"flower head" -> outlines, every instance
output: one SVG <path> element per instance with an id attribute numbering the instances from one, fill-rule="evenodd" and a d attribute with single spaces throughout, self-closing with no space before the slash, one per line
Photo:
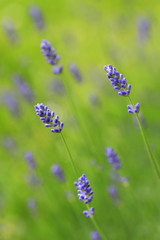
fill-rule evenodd
<path id="1" fill-rule="evenodd" d="M 117 191 L 117 187 L 116 189 L 115 185 L 110 185 L 108 188 L 108 192 L 112 198 L 112 199 L 116 205 L 117 204 L 120 202 L 119 196 Z"/>
<path id="2" fill-rule="evenodd" d="M 107 76 L 111 83 L 111 84 L 116 91 L 118 92 L 118 95 L 124 96 L 128 96 L 130 94 L 131 86 L 132 85 L 128 84 L 126 78 L 124 78 L 122 74 L 119 74 L 119 72 L 115 70 L 117 69 L 114 67 L 113 67 L 109 64 L 108 66 L 104 66 L 104 70 L 107 72 Z"/>
<path id="3" fill-rule="evenodd" d="M 52 48 L 51 44 L 46 40 L 42 40 L 41 47 L 41 51 L 43 54 L 48 64 L 54 65 L 52 70 L 54 74 L 58 74 L 61 73 L 63 68 L 62 65 L 57 66 L 58 62 L 60 59 L 60 58 L 56 53 L 54 49 L 55 48 Z"/>
<path id="4" fill-rule="evenodd" d="M 130 113 L 139 113 L 140 109 L 140 105 L 138 102 L 135 106 L 134 108 L 132 105 L 127 105 L 128 111 Z"/>
<path id="5" fill-rule="evenodd" d="M 66 181 L 65 180 L 63 171 L 59 165 L 58 164 L 54 164 L 53 166 L 52 164 L 51 171 L 57 179 L 61 181 L 62 182 Z"/>
<path id="6" fill-rule="evenodd" d="M 117 169 L 121 168 L 121 165 L 119 157 L 118 158 L 116 151 L 115 153 L 111 147 L 107 147 L 109 148 L 106 148 L 106 156 L 108 159 L 109 164 L 111 164 L 115 170 L 119 170 Z"/>
<path id="7" fill-rule="evenodd" d="M 29 13 L 33 20 L 34 20 L 35 24 L 38 29 L 43 29 L 44 27 L 44 21 L 40 8 L 38 6 L 34 5 L 35 6 L 31 6 L 29 10 Z"/>
<path id="8" fill-rule="evenodd" d="M 91 202 L 93 198 L 93 193 L 92 188 L 91 188 L 88 180 L 85 175 L 86 174 L 82 174 L 82 176 L 78 178 L 78 182 L 74 182 L 75 187 L 76 186 L 78 194 L 79 200 L 85 203 L 86 204 L 87 204 Z M 87 217 L 91 217 L 91 215 L 94 215 L 94 209 L 95 208 L 91 207 L 88 212 L 87 210 L 83 211 L 83 214 Z"/>
<path id="9" fill-rule="evenodd" d="M 53 111 L 51 112 L 47 107 L 46 105 L 45 107 L 43 103 L 42 103 L 40 104 L 35 105 L 36 113 L 39 117 L 40 115 L 40 119 L 45 125 L 45 127 L 52 127 L 51 132 L 58 132 L 58 133 L 62 131 L 63 125 L 63 123 L 59 121 L 59 116 L 56 115 L 54 118 L 55 113 Z"/>
<path id="10" fill-rule="evenodd" d="M 33 155 L 31 151 L 26 151 L 24 155 L 24 159 L 25 158 L 28 165 L 31 169 L 35 168 L 36 164 L 35 163 L 35 159 L 34 161 Z"/>
<path id="11" fill-rule="evenodd" d="M 92 231 L 90 234 L 90 239 L 93 240 L 100 240 L 101 239 L 99 233 L 96 231 Z"/>
<path id="12" fill-rule="evenodd" d="M 77 64 L 72 63 L 69 65 L 69 69 L 70 71 L 77 81 L 77 82 L 81 82 L 82 80 L 81 74 L 80 73 L 76 65 Z"/>

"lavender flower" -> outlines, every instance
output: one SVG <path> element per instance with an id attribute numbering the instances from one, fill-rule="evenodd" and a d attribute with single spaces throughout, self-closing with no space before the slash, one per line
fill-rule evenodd
<path id="1" fill-rule="evenodd" d="M 114 185 L 110 185 L 107 190 L 108 190 L 109 193 L 112 198 L 112 199 L 116 205 L 117 204 L 120 202 L 120 201 L 116 187 Z"/>
<path id="2" fill-rule="evenodd" d="M 121 165 L 119 157 L 118 158 L 116 151 L 115 153 L 111 147 L 107 147 L 109 148 L 106 148 L 106 156 L 108 159 L 109 164 L 111 164 L 115 170 L 119 170 L 117 169 L 121 168 Z"/>
<path id="3" fill-rule="evenodd" d="M 107 76 L 111 83 L 111 84 L 113 87 L 118 93 L 118 95 L 124 96 L 128 96 L 130 94 L 131 86 L 132 85 L 128 84 L 126 78 L 125 79 L 121 73 L 120 75 L 118 71 L 116 71 L 116 68 L 111 66 L 112 65 L 107 65 L 109 66 L 104 66 L 104 70 L 107 72 Z"/>
<path id="4" fill-rule="evenodd" d="M 54 164 L 53 166 L 52 164 L 51 171 L 57 179 L 61 181 L 62 182 L 66 181 L 65 180 L 63 171 L 59 165 L 58 164 Z"/>
<path id="5" fill-rule="evenodd" d="M 7 20 L 9 21 L 5 21 L 3 24 L 3 27 L 4 31 L 8 38 L 11 43 L 16 43 L 18 39 L 17 32 L 16 32 L 12 21 L 11 20 Z"/>
<path id="6" fill-rule="evenodd" d="M 45 107 L 43 103 L 42 103 L 40 104 L 35 105 L 36 113 L 39 117 L 40 115 L 40 119 L 44 124 L 45 122 L 45 127 L 54 127 L 51 130 L 51 132 L 58 132 L 58 133 L 62 131 L 63 125 L 63 123 L 59 121 L 59 116 L 56 115 L 55 118 L 54 117 L 55 114 L 52 110 L 52 113 L 47 107 L 46 105 Z M 54 120 L 53 122 L 53 117 L 54 119 Z"/>
<path id="7" fill-rule="evenodd" d="M 143 43 L 147 40 L 149 33 L 150 27 L 150 23 L 149 21 L 146 17 L 142 17 L 138 19 L 138 33 L 139 41 Z"/>
<path id="8" fill-rule="evenodd" d="M 36 164 L 35 163 L 35 159 L 34 161 L 33 155 L 31 151 L 26 151 L 24 155 L 24 159 L 25 158 L 28 165 L 31 169 L 35 168 Z"/>
<path id="9" fill-rule="evenodd" d="M 77 82 L 81 82 L 82 80 L 82 76 L 81 78 L 80 72 L 79 72 L 77 67 L 76 64 L 72 63 L 69 65 L 69 67 L 70 71 L 77 81 Z"/>
<path id="10" fill-rule="evenodd" d="M 92 188 L 91 188 L 88 180 L 85 175 L 86 174 L 82 174 L 82 176 L 78 178 L 78 182 L 74 182 L 75 187 L 76 186 L 78 194 L 79 200 L 85 203 L 86 204 L 87 204 L 91 202 L 93 198 L 93 193 Z M 85 210 L 84 212 L 83 210 L 83 214 L 87 217 L 92 217 L 90 216 L 94 215 L 94 209 L 92 206 L 89 211 Z"/>
<path id="11" fill-rule="evenodd" d="M 37 210 L 37 207 L 36 200 L 32 198 L 28 198 L 30 199 L 27 199 L 27 205 L 31 213 L 32 214 L 36 214 Z"/>
<path id="12" fill-rule="evenodd" d="M 29 13 L 33 19 L 37 28 L 39 29 L 43 29 L 44 27 L 44 21 L 41 11 L 39 7 L 35 5 L 35 6 L 30 7 L 29 12 Z"/>
<path id="13" fill-rule="evenodd" d="M 136 107 L 134 109 L 132 105 L 127 105 L 128 111 L 130 113 L 139 113 L 140 109 L 140 103 L 138 103 L 134 106 Z"/>
<path id="14" fill-rule="evenodd" d="M 5 91 L 2 96 L 3 99 L 2 99 L 4 103 L 7 107 L 12 113 L 12 114 L 17 115 L 19 115 L 19 108 L 18 103 L 14 95 L 11 93 L 7 91 Z"/>
<path id="15" fill-rule="evenodd" d="M 61 73 L 63 68 L 62 65 L 57 66 L 58 62 L 60 59 L 60 58 L 56 53 L 54 49 L 55 48 L 52 48 L 50 43 L 46 40 L 42 40 L 41 47 L 41 51 L 43 54 L 48 64 L 54 65 L 52 70 L 54 74 L 58 74 Z"/>
<path id="16" fill-rule="evenodd" d="M 55 79 L 54 81 L 50 83 L 50 88 L 59 94 L 63 94 L 65 90 L 64 91 L 64 87 L 61 81 L 58 80 L 60 79 Z"/>
<path id="17" fill-rule="evenodd" d="M 32 101 L 33 99 L 33 95 L 31 89 L 30 89 L 28 84 L 20 77 L 22 76 L 17 75 L 16 74 L 13 78 L 14 81 L 19 89 L 19 90 L 23 96 L 27 98 L 28 101 Z"/>
<path id="18" fill-rule="evenodd" d="M 96 231 L 92 231 L 90 234 L 90 239 L 93 240 L 101 240 L 99 233 Z"/>

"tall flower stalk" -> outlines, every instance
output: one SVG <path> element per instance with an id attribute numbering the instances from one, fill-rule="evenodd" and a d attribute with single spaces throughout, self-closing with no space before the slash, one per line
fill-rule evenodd
<path id="1" fill-rule="evenodd" d="M 153 155 L 143 128 L 140 118 L 138 114 L 139 112 L 140 105 L 138 102 L 134 107 L 134 103 L 133 105 L 130 95 L 131 85 L 127 83 L 127 82 L 126 78 L 122 77 L 124 76 L 118 72 L 115 67 L 113 67 L 110 65 L 106 66 L 104 66 L 104 70 L 107 72 L 107 76 L 111 83 L 111 84 L 116 91 L 117 91 L 118 95 L 128 97 L 129 100 L 131 104 L 127 106 L 129 114 L 130 113 L 136 114 L 135 115 L 136 117 L 138 122 L 142 137 L 147 151 L 148 155 L 155 170 L 157 176 L 160 180 L 160 169 L 157 161 Z"/>

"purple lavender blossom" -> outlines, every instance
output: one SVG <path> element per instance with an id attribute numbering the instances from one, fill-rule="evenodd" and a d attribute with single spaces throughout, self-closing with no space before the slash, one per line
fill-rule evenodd
<path id="1" fill-rule="evenodd" d="M 80 73 L 76 65 L 77 64 L 72 63 L 70 64 L 69 65 L 69 69 L 72 74 L 77 81 L 77 82 L 81 82 L 82 80 L 81 74 Z"/>
<path id="2" fill-rule="evenodd" d="M 90 234 L 90 239 L 93 240 L 101 240 L 99 233 L 96 231 L 92 231 Z"/>
<path id="3" fill-rule="evenodd" d="M 28 84 L 22 79 L 20 75 L 15 75 L 13 78 L 13 80 L 17 86 L 22 95 L 29 101 L 33 101 L 33 95 L 31 90 Z"/>
<path id="4" fill-rule="evenodd" d="M 115 70 L 117 69 L 114 67 L 113 67 L 109 64 L 108 66 L 104 66 L 104 70 L 107 72 L 107 76 L 111 83 L 111 84 L 116 91 L 117 91 L 118 95 L 123 96 L 128 96 L 130 94 L 131 86 L 132 85 L 128 84 L 126 78 L 124 78 L 122 74 L 119 74 L 119 72 Z"/>
<path id="5" fill-rule="evenodd" d="M 28 165 L 31 169 L 34 169 L 36 166 L 35 161 L 33 157 L 33 153 L 30 151 L 26 151 L 24 155 L 24 159 L 25 158 Z"/>
<path id="6" fill-rule="evenodd" d="M 3 23 L 3 27 L 4 31 L 7 36 L 9 41 L 12 43 L 16 43 L 18 40 L 17 32 L 16 32 L 12 21 L 10 20 L 8 20 Z"/>
<path id="7" fill-rule="evenodd" d="M 58 62 L 59 62 L 60 58 L 56 53 L 54 49 L 55 48 L 52 48 L 51 44 L 46 40 L 42 40 L 41 47 L 41 51 L 43 54 L 48 64 L 49 64 L 53 65 L 53 69 L 52 70 L 54 74 L 59 74 L 61 73 L 63 69 L 62 65 L 57 66 Z"/>
<path id="8" fill-rule="evenodd" d="M 27 205 L 32 214 L 36 214 L 37 210 L 37 206 L 36 201 L 34 198 L 30 198 L 28 199 L 27 200 Z"/>
<path id="9" fill-rule="evenodd" d="M 92 201 L 93 197 L 93 193 L 92 188 L 91 188 L 88 180 L 85 175 L 86 174 L 82 174 L 82 176 L 78 178 L 78 182 L 74 182 L 74 186 L 75 185 L 77 189 L 78 195 L 79 200 L 85 203 L 86 204 L 90 203 Z M 83 214 L 87 217 L 92 217 L 90 216 L 94 215 L 94 209 L 92 206 L 89 211 L 85 210 L 84 212 L 83 210 Z"/>
<path id="10" fill-rule="evenodd" d="M 111 147 L 109 147 L 105 149 L 106 153 L 106 157 L 108 158 L 108 163 L 112 165 L 115 170 L 119 170 L 117 169 L 121 168 L 121 165 L 119 157 L 118 158 L 116 151 L 115 153 Z"/>
<path id="11" fill-rule="evenodd" d="M 150 27 L 150 23 L 148 18 L 144 17 L 140 17 L 138 20 L 138 33 L 139 41 L 143 43 L 148 39 Z"/>
<path id="12" fill-rule="evenodd" d="M 108 192 L 112 198 L 112 200 L 113 200 L 115 204 L 119 204 L 120 200 L 118 195 L 117 188 L 116 189 L 115 185 L 111 185 L 107 188 Z"/>
<path id="13" fill-rule="evenodd" d="M 3 102 L 11 112 L 13 115 L 19 115 L 19 108 L 18 103 L 14 95 L 8 91 L 4 91 L 2 95 L 2 100 Z"/>
<path id="14" fill-rule="evenodd" d="M 139 113 L 140 109 L 140 103 L 137 103 L 134 108 L 132 105 L 127 105 L 128 111 L 130 113 Z"/>
<path id="15" fill-rule="evenodd" d="M 119 177 L 118 180 L 121 184 L 127 184 L 129 181 L 129 177 Z"/>
<path id="16" fill-rule="evenodd" d="M 29 10 L 29 13 L 32 18 L 34 22 L 36 27 L 38 28 L 36 29 L 43 29 L 44 27 L 44 21 L 40 8 L 38 6 L 34 5 L 35 6 L 31 6 Z"/>
<path id="17" fill-rule="evenodd" d="M 52 164 L 51 171 L 53 174 L 59 181 L 64 182 L 65 180 L 63 171 L 59 165 L 58 164 L 54 164 L 53 166 Z"/>
<path id="18" fill-rule="evenodd" d="M 40 115 L 40 119 L 44 124 L 45 122 L 45 127 L 54 127 L 51 130 L 51 132 L 57 132 L 57 133 L 61 132 L 63 127 L 63 123 L 59 121 L 59 116 L 55 115 L 57 116 L 54 117 L 55 113 L 53 111 L 51 112 L 47 107 L 46 105 L 45 107 L 43 103 L 42 103 L 40 104 L 35 105 L 36 113 L 39 117 Z M 53 119 L 54 118 L 54 121 Z"/>
<path id="19" fill-rule="evenodd" d="M 56 79 L 50 83 L 50 88 L 59 94 L 63 94 L 65 90 L 64 91 L 64 87 L 61 81 L 58 80 L 60 79 Z"/>

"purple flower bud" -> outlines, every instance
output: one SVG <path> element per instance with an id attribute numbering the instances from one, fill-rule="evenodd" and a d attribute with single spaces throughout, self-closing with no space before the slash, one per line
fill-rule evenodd
<path id="1" fill-rule="evenodd" d="M 27 163 L 30 168 L 35 168 L 36 164 L 35 166 L 35 161 L 33 157 L 33 155 L 31 151 L 26 151 L 24 155 L 24 159 L 25 158 Z"/>
<path id="2" fill-rule="evenodd" d="M 92 231 L 90 234 L 90 239 L 93 240 L 101 240 L 99 233 L 96 231 Z"/>
<path id="3" fill-rule="evenodd" d="M 82 78 L 79 71 L 78 70 L 76 64 L 72 63 L 69 65 L 69 67 L 70 71 L 77 81 L 77 82 L 81 82 L 82 80 Z"/>
<path id="4" fill-rule="evenodd" d="M 41 11 L 39 7 L 35 5 L 35 6 L 30 7 L 29 12 L 29 13 L 32 18 L 34 22 L 36 27 L 38 28 L 36 29 L 43 29 L 44 27 L 44 21 Z"/>
<path id="5" fill-rule="evenodd" d="M 51 171 L 54 175 L 59 181 L 64 182 L 65 180 L 63 171 L 59 165 L 58 164 L 54 164 L 53 166 L 52 164 Z"/>

